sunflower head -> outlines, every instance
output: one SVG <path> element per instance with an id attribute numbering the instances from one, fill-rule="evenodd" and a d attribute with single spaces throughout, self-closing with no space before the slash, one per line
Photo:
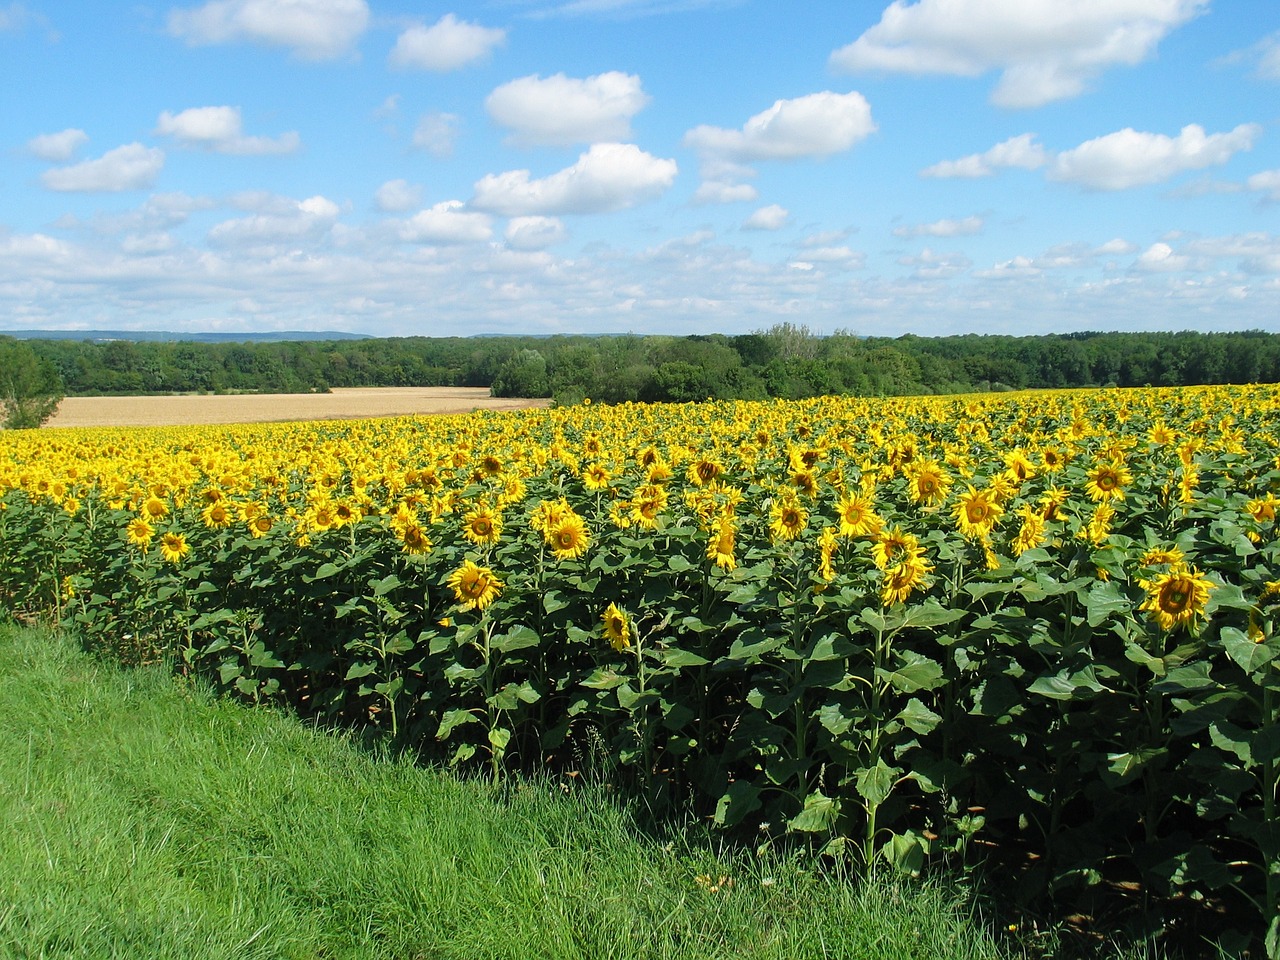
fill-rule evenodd
<path id="1" fill-rule="evenodd" d="M 484 609 L 496 599 L 503 585 L 490 568 L 479 566 L 468 559 L 447 578 L 447 585 L 454 591 L 456 599 L 463 609 Z"/>
<path id="2" fill-rule="evenodd" d="M 1148 595 L 1140 607 L 1163 629 L 1168 631 L 1191 626 L 1204 612 L 1214 585 L 1200 572 L 1183 564 L 1176 564 L 1165 573 L 1149 581 L 1140 581 Z"/>
<path id="3" fill-rule="evenodd" d="M 615 650 L 621 652 L 630 648 L 632 634 L 630 625 L 626 614 L 617 607 L 615 603 L 610 603 L 601 617 L 604 635 Z"/>
<path id="4" fill-rule="evenodd" d="M 562 516 L 558 523 L 548 528 L 545 538 L 557 560 L 576 559 L 584 554 L 588 548 L 590 539 L 585 522 L 581 516 L 571 511 Z"/>

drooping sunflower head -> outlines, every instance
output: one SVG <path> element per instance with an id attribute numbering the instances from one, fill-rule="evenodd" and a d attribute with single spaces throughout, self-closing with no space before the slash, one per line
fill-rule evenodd
<path id="1" fill-rule="evenodd" d="M 731 516 L 723 515 L 714 520 L 710 528 L 710 535 L 706 552 L 706 556 L 718 567 L 728 572 L 734 570 L 737 565 L 734 553 L 736 542 L 736 528 Z"/>
<path id="2" fill-rule="evenodd" d="M 631 628 L 626 614 L 611 602 L 604 612 L 601 617 L 604 635 L 616 651 L 623 652 L 631 646 Z"/>
<path id="3" fill-rule="evenodd" d="M 1147 598 L 1140 606 L 1163 630 L 1170 631 L 1182 627 L 1191 626 L 1204 612 L 1214 585 L 1200 572 L 1183 564 L 1176 564 L 1167 572 L 1149 581 L 1139 581 L 1147 592 Z"/>

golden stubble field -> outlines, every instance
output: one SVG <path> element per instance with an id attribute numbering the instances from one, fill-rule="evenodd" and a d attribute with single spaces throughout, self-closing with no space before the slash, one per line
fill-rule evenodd
<path id="1" fill-rule="evenodd" d="M 71 397 L 64 399 L 48 427 L 158 426 L 361 418 L 426 414 L 458 414 L 478 410 L 510 410 L 549 406 L 549 400 L 492 398 L 487 387 L 391 387 L 383 388 L 338 388 L 327 394 L 182 395 L 134 397 Z"/>

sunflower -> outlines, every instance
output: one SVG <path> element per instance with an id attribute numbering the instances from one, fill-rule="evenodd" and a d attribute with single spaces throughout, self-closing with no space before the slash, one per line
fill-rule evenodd
<path id="1" fill-rule="evenodd" d="M 149 520 L 157 520 L 166 516 L 169 511 L 168 505 L 160 498 L 154 495 L 147 498 L 142 505 L 141 514 Z"/>
<path id="2" fill-rule="evenodd" d="M 872 497 L 866 493 L 859 493 L 844 497 L 838 502 L 837 509 L 839 517 L 839 532 L 841 536 L 852 538 L 857 537 L 873 537 L 878 535 L 883 523 L 882 519 L 876 514 L 872 506 Z"/>
<path id="3" fill-rule="evenodd" d="M 1167 446 L 1172 444 L 1176 438 L 1174 432 L 1166 425 L 1162 422 L 1157 422 L 1150 429 L 1148 435 L 1149 442 L 1155 445 L 1162 446 Z"/>
<path id="4" fill-rule="evenodd" d="M 1123 463 L 1103 463 L 1089 471 L 1086 492 L 1091 499 L 1097 502 L 1125 499 L 1124 487 L 1132 483 L 1133 476 Z"/>
<path id="5" fill-rule="evenodd" d="M 954 513 L 960 531 L 967 539 L 982 540 L 988 536 L 1003 512 L 1003 508 L 996 502 L 996 498 L 987 490 L 979 491 L 970 484 L 967 492 L 961 494 L 956 503 Z"/>
<path id="6" fill-rule="evenodd" d="M 551 547 L 553 555 L 559 560 L 576 559 L 586 552 L 590 539 L 585 522 L 581 516 L 571 511 L 564 514 L 558 523 L 549 529 L 545 536 L 547 544 Z"/>
<path id="7" fill-rule="evenodd" d="M 154 535 L 155 530 L 151 523 L 143 516 L 138 516 L 131 520 L 125 529 L 128 542 L 133 545 L 144 549 L 149 546 L 150 542 Z"/>
<path id="8" fill-rule="evenodd" d="M 732 516 L 722 515 L 712 522 L 706 556 L 718 567 L 727 572 L 733 571 L 737 565 L 734 553 L 736 541 L 736 529 Z"/>
<path id="9" fill-rule="evenodd" d="M 1171 547 L 1153 547 L 1146 550 L 1140 559 L 1139 566 L 1143 567 L 1166 566 L 1180 565 L 1184 563 L 1185 557 L 1180 548 L 1175 545 Z"/>
<path id="10" fill-rule="evenodd" d="M 1265 498 L 1256 498 L 1247 502 L 1245 509 L 1258 524 L 1275 521 L 1277 504 L 1274 494 L 1268 493 Z"/>
<path id="11" fill-rule="evenodd" d="M 220 498 L 209 502 L 201 511 L 201 518 L 204 525 L 212 529 L 224 529 L 230 526 L 233 520 L 232 512 L 227 503 Z"/>
<path id="12" fill-rule="evenodd" d="M 836 575 L 832 560 L 838 548 L 838 543 L 835 527 L 826 526 L 818 537 L 819 555 L 819 576 L 825 581 L 832 581 Z"/>
<path id="13" fill-rule="evenodd" d="M 702 458 L 691 464 L 686 473 L 687 479 L 696 486 L 701 486 L 711 483 L 723 473 L 724 469 L 719 462 L 706 458 Z"/>
<path id="14" fill-rule="evenodd" d="M 273 518 L 269 514 L 261 513 L 246 522 L 252 539 L 258 539 L 270 532 L 274 524 Z"/>
<path id="15" fill-rule="evenodd" d="M 582 474 L 583 483 L 588 491 L 599 491 L 607 489 L 612 478 L 610 472 L 603 464 L 596 462 L 587 467 Z"/>
<path id="16" fill-rule="evenodd" d="M 922 560 L 923 551 L 916 536 L 902 531 L 898 526 L 890 530 L 879 534 L 872 548 L 872 560 L 877 568 L 886 571 L 893 567 Z"/>
<path id="17" fill-rule="evenodd" d="M 496 543 L 500 537 L 503 523 L 501 514 L 493 511 L 486 505 L 480 504 L 464 515 L 462 534 L 469 541 L 478 545 L 491 545 Z"/>
<path id="18" fill-rule="evenodd" d="M 429 552 L 432 547 L 432 542 L 423 527 L 418 522 L 411 522 L 402 526 L 399 531 L 399 537 L 402 543 L 403 552 L 412 555 L 421 555 Z"/>
<path id="19" fill-rule="evenodd" d="M 1196 618 L 1203 614 L 1214 585 L 1198 571 L 1183 564 L 1176 564 L 1167 572 L 1151 580 L 1139 580 L 1140 585 L 1147 591 L 1147 599 L 1139 606 L 1164 630 L 1171 631 L 1180 627 L 1193 625 Z"/>
<path id="20" fill-rule="evenodd" d="M 601 617 L 604 635 L 616 651 L 621 652 L 631 648 L 631 628 L 625 613 L 618 608 L 615 603 L 610 603 Z"/>
<path id="21" fill-rule="evenodd" d="M 770 532 L 774 539 L 791 541 L 799 537 L 808 524 L 808 512 L 792 498 L 785 498 L 775 501 L 771 508 Z"/>
<path id="22" fill-rule="evenodd" d="M 929 504 L 944 500 L 953 480 L 936 460 L 924 459 L 911 464 L 906 471 L 909 480 L 908 493 L 913 502 Z"/>
<path id="23" fill-rule="evenodd" d="M 1046 541 L 1046 522 L 1044 516 L 1037 510 L 1029 505 L 1024 505 L 1019 512 L 1022 522 L 1019 531 L 1010 543 L 1011 548 L 1015 556 L 1020 556 L 1024 553 L 1040 546 Z"/>
<path id="24" fill-rule="evenodd" d="M 161 556 L 164 561 L 175 564 L 179 562 L 189 554 L 191 549 L 183 534 L 170 531 L 163 534 L 161 538 L 160 547 Z"/>
<path id="25" fill-rule="evenodd" d="M 631 519 L 638 525 L 646 529 L 654 529 L 657 525 L 658 518 L 668 502 L 668 496 L 664 487 L 651 483 L 639 488 L 632 497 Z"/>
<path id="26" fill-rule="evenodd" d="M 485 609 L 498 595 L 503 584 L 489 568 L 478 566 L 468 559 L 447 578 L 447 585 L 454 591 L 456 599 L 464 609 Z"/>
<path id="27" fill-rule="evenodd" d="M 914 557 L 906 561 L 886 569 L 881 591 L 882 605 L 889 606 L 906 601 L 914 590 L 925 587 L 927 574 L 934 568 L 920 557 Z"/>

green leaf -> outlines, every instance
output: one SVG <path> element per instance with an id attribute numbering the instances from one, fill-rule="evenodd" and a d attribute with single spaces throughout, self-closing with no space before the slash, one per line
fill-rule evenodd
<path id="1" fill-rule="evenodd" d="M 942 667 L 935 661 L 914 651 L 906 650 L 899 653 L 900 664 L 893 672 L 881 668 L 876 671 L 878 679 L 889 681 L 895 689 L 905 693 L 911 693 L 921 690 L 935 689 L 944 683 L 944 675 Z"/>
<path id="2" fill-rule="evenodd" d="M 730 784 L 728 790 L 719 798 L 714 815 L 714 820 L 719 826 L 732 827 L 740 823 L 747 815 L 761 808 L 760 788 L 751 782 L 744 780 L 737 780 Z"/>
<path id="3" fill-rule="evenodd" d="M 380 597 L 402 585 L 402 582 L 397 575 L 391 574 L 383 578 L 369 582 L 369 586 L 374 589 L 373 596 Z"/>
<path id="4" fill-rule="evenodd" d="M 1042 676 L 1028 687 L 1029 692 L 1057 700 L 1084 699 L 1087 694 L 1095 694 L 1107 692 L 1107 688 L 1098 682 L 1094 668 L 1089 666 L 1073 674 L 1061 673 L 1051 676 Z"/>
<path id="5" fill-rule="evenodd" d="M 1096 627 L 1109 620 L 1128 612 L 1131 608 L 1131 601 L 1122 593 L 1118 584 L 1112 581 L 1098 583 L 1090 590 L 1086 604 L 1088 625 L 1092 627 Z"/>
<path id="6" fill-rule="evenodd" d="M 677 554 L 669 558 L 667 566 L 672 572 L 679 573 L 684 573 L 694 569 L 694 565 L 689 562 L 684 556 Z"/>
<path id="7" fill-rule="evenodd" d="M 585 679 L 581 681 L 581 685 L 593 689 L 606 690 L 615 688 L 626 682 L 627 677 L 608 667 L 598 667 Z"/>
<path id="8" fill-rule="evenodd" d="M 1222 627 L 1221 638 L 1223 646 L 1230 658 L 1249 674 L 1257 673 L 1277 656 L 1277 650 L 1273 649 L 1271 643 L 1256 643 L 1242 631 L 1233 627 Z"/>
<path id="9" fill-rule="evenodd" d="M 559 590 L 549 590 L 544 594 L 542 603 L 545 613 L 553 613 L 570 605 Z"/>
<path id="10" fill-rule="evenodd" d="M 331 562 L 326 562 L 320 566 L 316 572 L 310 579 L 312 581 L 328 578 L 340 572 L 342 568 Z"/>
<path id="11" fill-rule="evenodd" d="M 918 698 L 912 698 L 897 716 L 905 726 L 917 734 L 924 735 L 929 733 L 942 722 L 942 717 L 928 708 Z"/>
<path id="12" fill-rule="evenodd" d="M 820 708 L 817 715 L 822 726 L 835 737 L 840 737 L 848 731 L 854 722 L 854 718 L 846 714 L 842 706 L 838 704 L 827 704 Z"/>
<path id="13" fill-rule="evenodd" d="M 953 622 L 964 616 L 965 611 L 961 609 L 952 609 L 945 607 L 935 599 L 931 598 L 922 603 L 908 608 L 903 621 L 903 626 L 910 627 L 931 627 Z"/>
<path id="14" fill-rule="evenodd" d="M 1253 766 L 1255 762 L 1252 747 L 1252 738 L 1248 731 L 1224 720 L 1210 724 L 1209 729 L 1211 741 L 1215 747 L 1234 756 L 1247 767 Z"/>
<path id="15" fill-rule="evenodd" d="M 661 651 L 660 658 L 664 666 L 674 669 L 702 666 L 710 662 L 708 659 L 692 652 L 675 648 L 668 648 Z"/>
<path id="16" fill-rule="evenodd" d="M 528 626 L 522 625 L 516 625 L 506 632 L 495 636 L 491 639 L 491 649 L 502 653 L 507 653 L 517 650 L 537 646 L 540 642 L 539 634 Z"/>
<path id="17" fill-rule="evenodd" d="M 345 676 L 345 680 L 349 681 L 371 675 L 378 669 L 378 663 L 371 661 L 355 661 L 349 668 Z"/>
<path id="18" fill-rule="evenodd" d="M 784 636 L 768 636 L 760 629 L 751 629 L 746 631 L 731 644 L 730 649 L 724 659 L 731 661 L 751 663 L 757 662 L 761 656 L 776 649 L 787 641 Z"/>
<path id="19" fill-rule="evenodd" d="M 819 790 L 807 796 L 802 811 L 788 822 L 787 830 L 817 833 L 832 831 L 839 814 L 840 808 L 838 801 L 823 795 Z"/>
<path id="20" fill-rule="evenodd" d="M 901 773 L 900 769 L 888 766 L 883 759 L 879 759 L 875 766 L 859 769 L 854 777 L 857 791 L 866 801 L 868 809 L 878 808 L 891 794 L 897 778 Z"/>
<path id="21" fill-rule="evenodd" d="M 441 740 L 447 739 L 453 730 L 462 725 L 479 722 L 478 718 L 469 710 L 454 709 L 445 712 L 442 717 L 436 733 L 436 739 Z"/>
<path id="22" fill-rule="evenodd" d="M 885 859 L 899 871 L 912 876 L 919 876 L 924 866 L 926 850 L 920 838 L 909 834 L 893 834 L 890 840 L 883 845 L 881 852 Z"/>
<path id="23" fill-rule="evenodd" d="M 512 735 L 512 731 L 506 728 L 497 727 L 490 729 L 488 736 L 488 740 L 495 753 L 500 755 L 504 752 L 510 741 Z"/>

